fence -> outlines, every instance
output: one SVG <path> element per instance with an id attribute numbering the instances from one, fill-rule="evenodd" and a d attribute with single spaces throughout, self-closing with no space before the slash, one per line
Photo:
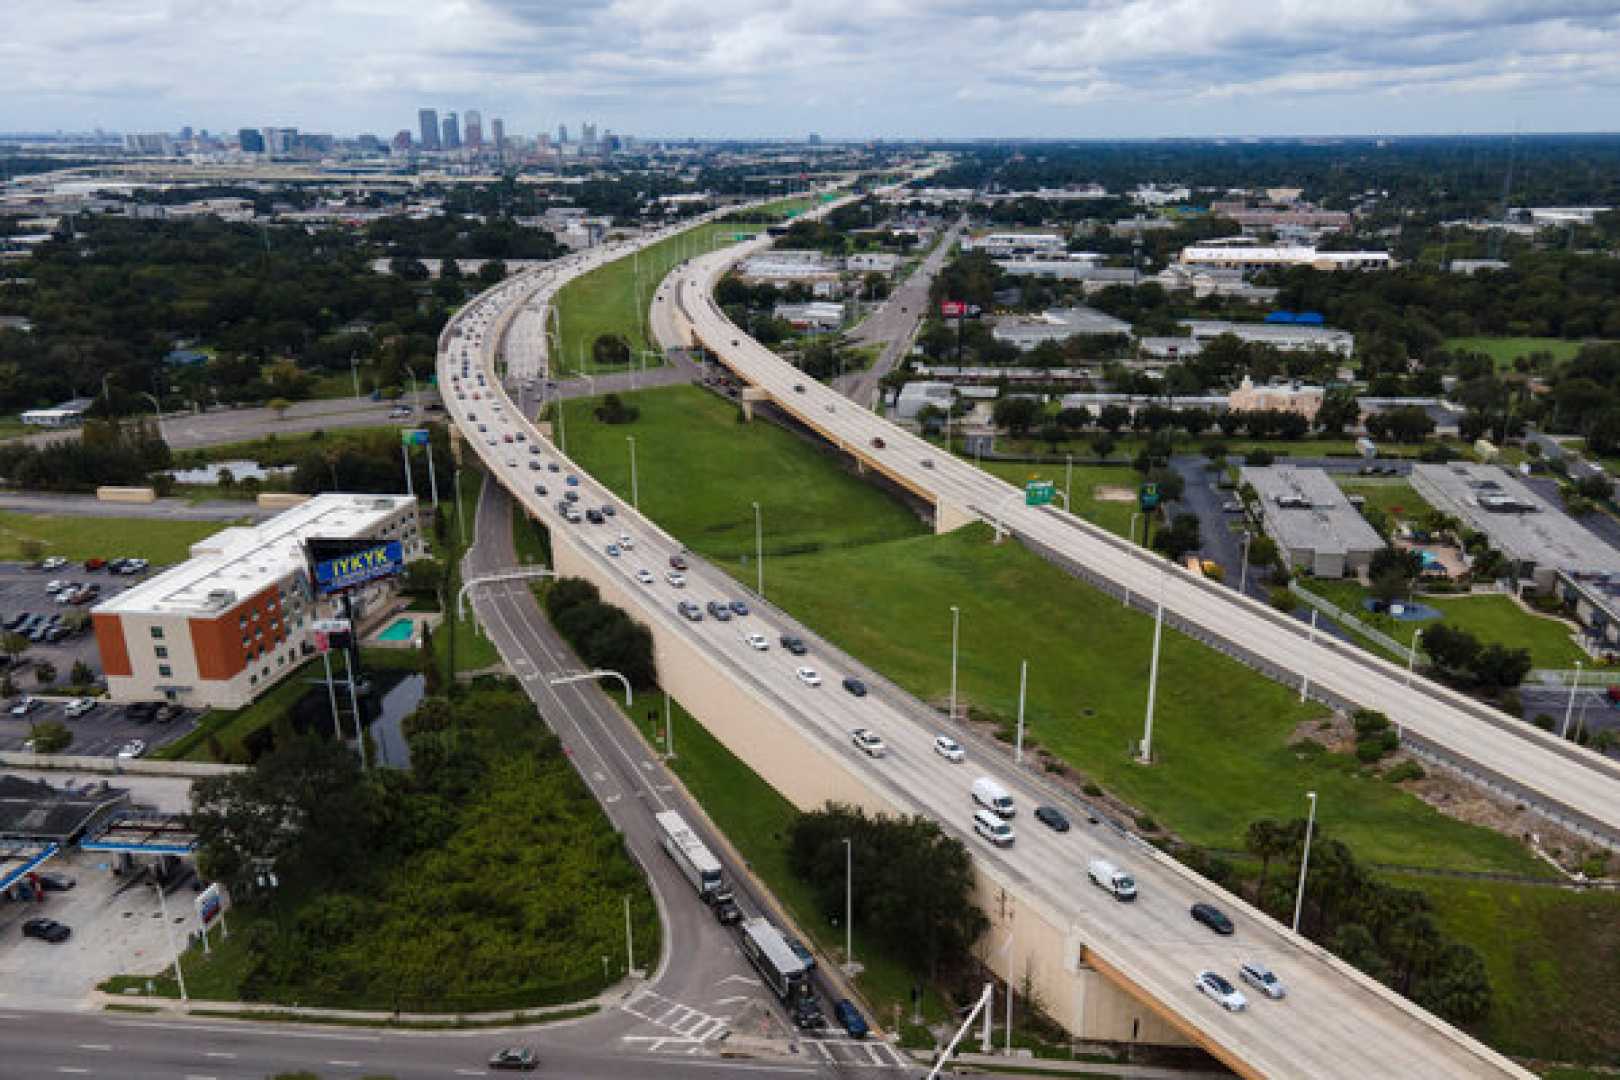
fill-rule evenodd
<path id="1" fill-rule="evenodd" d="M 1367 638 L 1395 656 L 1408 657 L 1412 648 L 1411 642 L 1403 643 L 1368 625 L 1352 613 L 1345 611 L 1326 599 L 1302 587 L 1296 582 L 1290 582 L 1289 589 L 1297 597 L 1348 629 Z"/>

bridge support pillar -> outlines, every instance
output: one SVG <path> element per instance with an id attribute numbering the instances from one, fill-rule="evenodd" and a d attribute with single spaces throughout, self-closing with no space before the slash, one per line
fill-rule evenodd
<path id="1" fill-rule="evenodd" d="M 978 517 L 962 507 L 940 499 L 935 505 L 935 515 L 934 530 L 936 534 L 944 534 L 979 521 Z"/>
<path id="2" fill-rule="evenodd" d="M 753 418 L 753 402 L 767 402 L 771 399 L 766 391 L 753 387 L 745 387 L 742 391 L 740 397 L 741 405 L 745 419 L 751 422 Z"/>

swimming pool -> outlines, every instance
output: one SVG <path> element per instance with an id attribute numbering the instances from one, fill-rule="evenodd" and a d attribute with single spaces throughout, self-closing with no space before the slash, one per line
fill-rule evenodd
<path id="1" fill-rule="evenodd" d="M 401 617 L 377 634 L 377 640 L 388 642 L 399 642 L 412 640 L 414 633 L 414 621 L 409 618 Z"/>

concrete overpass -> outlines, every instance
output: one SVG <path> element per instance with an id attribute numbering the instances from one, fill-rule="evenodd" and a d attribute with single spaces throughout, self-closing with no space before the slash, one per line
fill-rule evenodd
<path id="1" fill-rule="evenodd" d="M 494 415 L 488 394 L 476 402 L 456 395 L 455 380 L 466 366 L 465 387 L 479 370 L 501 400 L 493 362 L 509 312 L 558 280 L 513 279 L 485 293 L 462 310 L 441 340 L 440 379 L 451 418 L 494 477 L 551 530 L 556 570 L 595 581 L 606 600 L 636 614 L 651 630 L 665 688 L 757 773 L 801 809 L 839 799 L 882 813 L 924 813 L 964 840 L 974 854 L 979 902 L 993 921 L 981 958 L 1015 985 L 1028 979 L 1055 1019 L 1077 1035 L 1124 1042 L 1197 1043 L 1245 1077 L 1527 1076 L 1531 1074 L 1201 879 L 1124 829 L 1105 820 L 1058 835 L 1019 817 L 1019 839 L 1011 849 L 993 849 L 972 834 L 970 787 L 977 775 L 995 775 L 1026 810 L 1040 802 L 1065 807 L 1076 822 L 1088 822 L 1089 807 L 965 731 L 951 731 L 969 747 L 969 763 L 955 766 L 932 752 L 932 734 L 948 726 L 938 714 L 760 599 L 749 597 L 754 614 L 735 623 L 689 622 L 674 611 L 677 601 L 739 598 L 745 590 L 723 572 L 689 556 L 688 587 L 673 589 L 661 579 L 667 560 L 683 546 L 568 461 L 509 400 Z M 835 395 L 795 389 L 796 372 L 778 380 L 763 359 L 732 357 L 733 371 L 758 368 L 756 386 L 853 453 L 869 440 L 843 421 L 861 411 Z M 1290 986 L 1287 1002 L 1258 1001 L 1244 1014 L 1227 1014 L 1193 990 L 1194 974 L 1206 966 L 1232 973 L 1240 958 L 1268 962 Z M 861 453 L 867 462 L 967 520 L 997 511 L 964 486 L 942 499 L 932 476 L 948 459 L 906 469 L 898 456 Z M 611 526 L 570 525 L 555 511 L 556 475 L 527 468 L 533 457 L 576 477 L 584 506 L 613 505 Z M 1087 882 L 1084 866 L 1093 855 L 1104 855 L 1135 874 L 1143 896 L 1134 904 L 1119 904 Z M 1202 899 L 1216 902 L 1234 918 L 1236 936 L 1220 940 L 1189 919 L 1187 906 Z M 741 639 L 747 631 L 798 634 L 811 648 L 803 661 L 776 650 L 757 652 Z M 874 728 L 890 745 L 888 756 L 872 760 L 851 747 L 849 728 Z M 757 348 L 738 332 L 712 322 L 693 329 L 735 354 Z M 603 251 L 574 256 L 567 269 L 579 274 L 622 252 Z M 863 678 L 872 693 L 856 700 L 837 688 L 846 674 Z M 604 548 L 621 530 L 633 536 L 634 550 L 614 558 Z M 807 688 L 793 673 L 801 662 L 817 668 L 825 685 Z M 689 279 L 707 284 L 718 270 L 720 259 L 693 272 Z M 543 499 L 532 492 L 537 476 L 553 490 Z M 653 571 L 655 584 L 638 582 L 637 569 Z M 502 436 L 520 432 L 527 443 L 505 443 Z"/>

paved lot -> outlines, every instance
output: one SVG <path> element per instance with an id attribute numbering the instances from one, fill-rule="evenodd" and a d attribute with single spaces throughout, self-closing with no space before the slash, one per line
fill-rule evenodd
<path id="1" fill-rule="evenodd" d="M 100 703 L 89 714 L 76 718 L 66 718 L 64 711 L 68 696 L 39 697 L 41 704 L 23 718 L 10 716 L 8 701 L 6 713 L 0 714 L 0 750 L 9 751 L 21 750 L 25 741 L 30 737 L 32 725 L 48 720 L 62 721 L 75 737 L 65 753 L 72 755 L 116 757 L 118 750 L 130 740 L 139 739 L 146 744 L 148 754 L 191 730 L 199 714 L 189 710 L 167 723 L 137 722 L 129 718 L 124 706 Z"/>
<path id="2" fill-rule="evenodd" d="M 57 604 L 45 587 L 52 580 L 71 581 L 75 583 L 98 582 L 103 588 L 101 599 L 115 595 L 140 580 L 143 576 L 123 577 L 100 572 L 86 573 L 80 564 L 72 563 L 55 571 L 40 571 L 15 563 L 0 564 L 0 621 L 8 621 L 19 613 L 50 614 L 89 609 L 92 605 Z M 54 644 L 32 644 L 20 660 L 25 667 L 31 661 L 46 660 L 55 665 L 61 681 L 65 682 L 74 663 L 82 659 L 100 674 L 99 658 L 92 633 L 87 631 Z M 37 687 L 31 672 L 25 671 L 16 678 L 20 688 L 31 691 Z"/>
<path id="3" fill-rule="evenodd" d="M 74 877 L 77 886 L 66 892 L 47 892 L 43 901 L 0 901 L 0 1003 L 33 1008 L 82 1006 L 97 983 L 117 973 L 156 974 L 174 954 L 167 944 L 155 890 L 145 878 L 112 874 L 112 856 L 75 851 L 51 860 L 43 869 Z M 184 938 L 186 926 L 195 926 L 192 888 L 185 885 L 165 896 L 176 944 Z M 54 944 L 22 936 L 21 923 L 37 915 L 52 918 L 72 928 L 70 940 Z"/>

